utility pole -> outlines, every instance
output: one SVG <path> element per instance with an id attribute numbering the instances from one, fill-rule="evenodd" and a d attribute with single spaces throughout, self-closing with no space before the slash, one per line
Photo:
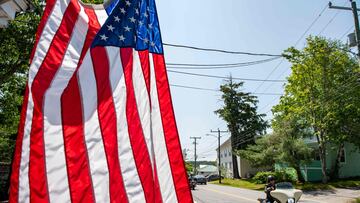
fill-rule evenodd
<path id="1" fill-rule="evenodd" d="M 221 183 L 221 166 L 220 151 L 220 143 L 221 133 L 228 133 L 227 129 L 226 131 L 222 131 L 218 128 L 217 130 L 211 130 L 212 133 L 217 132 L 218 134 L 218 169 L 219 179 L 219 183 Z"/>
<path id="2" fill-rule="evenodd" d="M 337 6 L 333 6 L 331 2 L 329 2 L 329 8 L 332 9 L 349 10 L 353 12 L 354 21 L 355 27 L 355 32 L 356 42 L 358 50 L 358 54 L 357 55 L 360 60 L 360 30 L 359 26 L 358 11 L 360 11 L 360 9 L 358 9 L 355 1 L 351 0 L 350 0 L 351 4 L 351 8 L 349 7 Z"/>
<path id="3" fill-rule="evenodd" d="M 197 175 L 197 152 L 196 148 L 197 149 L 196 147 L 198 143 L 197 144 L 197 139 L 201 139 L 201 137 L 190 137 L 190 139 L 194 139 L 194 143 L 193 141 L 194 147 L 194 175 Z"/>

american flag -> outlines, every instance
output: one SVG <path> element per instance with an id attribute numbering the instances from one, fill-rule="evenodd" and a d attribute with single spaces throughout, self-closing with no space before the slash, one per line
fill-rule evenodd
<path id="1" fill-rule="evenodd" d="M 37 32 L 35 44 L 30 61 L 29 76 L 22 110 L 11 175 L 10 202 L 32 202 L 36 203 L 49 202 L 138 202 L 156 203 L 161 202 L 193 202 L 189 187 L 176 125 L 164 59 L 158 19 L 154 0 L 122 0 L 110 4 L 106 7 L 98 5 L 86 5 L 77 0 L 48 0 Z"/>

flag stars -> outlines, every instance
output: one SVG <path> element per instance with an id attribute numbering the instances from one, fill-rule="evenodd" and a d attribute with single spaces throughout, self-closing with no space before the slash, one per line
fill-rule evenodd
<path id="1" fill-rule="evenodd" d="M 111 25 L 107 25 L 108 31 L 109 31 L 113 32 L 115 28 L 116 27 L 114 27 L 110 24 Z"/>
<path id="2" fill-rule="evenodd" d="M 141 21 L 139 21 L 138 24 L 139 26 L 143 26 L 144 23 Z"/>
<path id="3" fill-rule="evenodd" d="M 125 1 L 126 5 L 130 7 L 131 5 L 130 1 Z"/>
<path id="4" fill-rule="evenodd" d="M 142 41 L 145 41 L 143 42 L 147 44 L 149 41 L 150 40 L 146 38 Z"/>
<path id="5" fill-rule="evenodd" d="M 131 28 L 127 26 L 124 27 L 125 31 L 130 32 L 131 30 Z"/>
<path id="6" fill-rule="evenodd" d="M 119 38 L 120 41 L 125 41 L 126 38 L 122 35 L 120 35 Z"/>
<path id="7" fill-rule="evenodd" d="M 154 42 L 150 42 L 150 44 L 153 48 L 155 45 L 155 43 Z"/>
<path id="8" fill-rule="evenodd" d="M 152 24 L 148 24 L 148 28 L 151 29 L 153 28 L 153 25 Z"/>
<path id="9" fill-rule="evenodd" d="M 138 16 L 139 14 L 139 9 L 137 8 L 136 7 L 135 12 Z"/>
<path id="10" fill-rule="evenodd" d="M 127 13 L 125 12 L 127 11 L 123 8 L 120 8 L 120 12 L 123 14 Z"/>
<path id="11" fill-rule="evenodd" d="M 146 12 L 142 15 L 146 18 L 150 17 L 149 16 Z"/>
<path id="12" fill-rule="evenodd" d="M 101 40 L 106 41 L 107 41 L 108 37 L 104 34 L 102 35 L 100 35 Z"/>
<path id="13" fill-rule="evenodd" d="M 135 23 L 136 21 L 137 20 L 133 17 L 132 17 L 128 19 L 131 21 L 129 22 Z"/>
<path id="14" fill-rule="evenodd" d="M 115 23 L 116 22 L 120 22 L 120 18 L 118 16 L 114 16 Z"/>

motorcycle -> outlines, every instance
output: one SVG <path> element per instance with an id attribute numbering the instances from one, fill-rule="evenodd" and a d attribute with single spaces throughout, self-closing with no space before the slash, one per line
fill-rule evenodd
<path id="1" fill-rule="evenodd" d="M 195 188 L 197 184 L 196 180 L 192 177 L 189 177 L 189 182 L 190 188 L 191 190 L 195 190 Z"/>
<path id="2" fill-rule="evenodd" d="M 288 182 L 283 182 L 276 184 L 276 189 L 270 192 L 271 196 L 274 198 L 276 203 L 297 203 L 299 200 L 302 194 L 302 191 L 294 188 L 292 184 Z M 260 198 L 257 200 L 261 203 L 267 203 L 266 199 L 262 199 Z"/>

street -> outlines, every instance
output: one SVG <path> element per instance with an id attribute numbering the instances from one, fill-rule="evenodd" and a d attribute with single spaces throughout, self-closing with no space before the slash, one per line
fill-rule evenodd
<path id="1" fill-rule="evenodd" d="M 261 191 L 257 191 L 253 190 L 237 188 L 226 186 L 221 186 L 213 184 L 209 184 L 205 185 L 197 185 L 196 189 L 192 192 L 195 203 L 235 203 L 233 202 L 240 203 L 256 203 L 258 198 L 264 198 L 265 194 Z M 346 203 L 351 198 L 334 196 L 332 195 L 330 199 L 328 194 L 320 195 L 309 195 L 307 194 L 302 196 L 300 200 L 301 203 L 317 203 L 332 202 L 336 202 L 340 203 L 342 202 Z"/>

